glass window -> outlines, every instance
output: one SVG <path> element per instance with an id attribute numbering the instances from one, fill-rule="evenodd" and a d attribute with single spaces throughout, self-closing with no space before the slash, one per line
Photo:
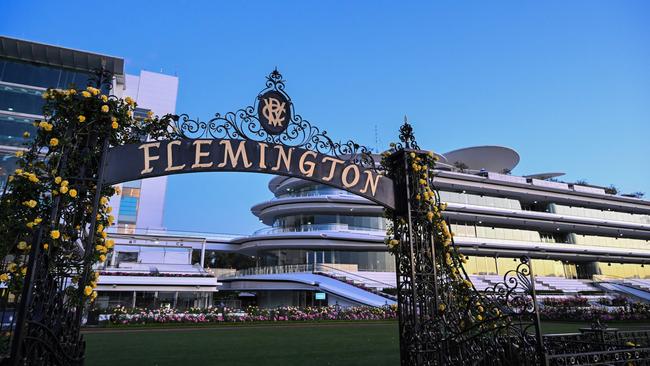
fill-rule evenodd
<path id="1" fill-rule="evenodd" d="M 0 144 L 12 146 L 24 146 L 27 142 L 31 141 L 31 138 L 23 138 L 23 132 L 29 132 L 31 136 L 34 136 L 36 132 L 36 127 L 33 126 L 34 119 L 20 117 L 0 114 Z"/>
<path id="2" fill-rule="evenodd" d="M 85 88 L 91 78 L 90 73 L 83 72 L 37 64 L 5 59 L 0 61 L 0 81 L 8 82 L 18 84 L 36 86 L 46 88 L 66 88 L 73 87 L 80 88 Z"/>
<path id="3" fill-rule="evenodd" d="M 42 115 L 43 113 L 42 109 L 44 104 L 44 100 L 41 96 L 42 92 L 41 91 L 18 87 L 2 85 L 0 88 L 0 110 L 5 110 L 5 111 L 37 115 Z"/>
<path id="4" fill-rule="evenodd" d="M 136 307 L 143 308 L 154 308 L 156 307 L 155 298 L 155 292 L 137 292 L 136 295 Z"/>

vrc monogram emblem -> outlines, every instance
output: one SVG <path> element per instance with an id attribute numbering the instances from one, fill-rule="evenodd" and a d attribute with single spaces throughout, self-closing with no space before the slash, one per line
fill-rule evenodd
<path id="1" fill-rule="evenodd" d="M 258 118 L 262 128 L 269 134 L 276 135 L 281 133 L 286 130 L 291 119 L 290 110 L 290 105 L 291 103 L 286 95 L 276 90 L 271 90 L 264 93 L 259 96 L 257 110 Z"/>
<path id="2" fill-rule="evenodd" d="M 264 117 L 268 120 L 268 124 L 277 127 L 282 127 L 285 119 L 285 108 L 286 102 L 281 102 L 277 99 L 270 97 L 263 99 L 264 105 L 262 111 Z"/>

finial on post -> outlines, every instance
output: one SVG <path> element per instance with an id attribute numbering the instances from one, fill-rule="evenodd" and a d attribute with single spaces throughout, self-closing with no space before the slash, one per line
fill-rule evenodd
<path id="1" fill-rule="evenodd" d="M 413 149 L 418 150 L 420 149 L 417 143 L 413 134 L 413 127 L 409 124 L 407 115 L 404 115 L 404 122 L 400 129 L 400 135 L 399 137 L 400 141 L 404 143 L 404 148 L 409 149 Z"/>

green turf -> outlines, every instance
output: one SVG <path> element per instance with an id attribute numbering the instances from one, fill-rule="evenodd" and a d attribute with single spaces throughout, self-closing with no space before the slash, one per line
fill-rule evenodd
<path id="1" fill-rule="evenodd" d="M 397 322 L 356 323 L 323 323 L 316 324 L 293 324 L 229 327 L 231 326 L 198 327 L 191 329 L 113 329 L 86 333 L 87 347 L 87 365 L 155 366 L 172 365 L 307 365 L 399 365 Z M 588 323 L 547 322 L 543 324 L 543 333 L 556 333 L 577 332 L 579 328 L 588 326 Z M 650 323 L 626 322 L 612 322 L 607 325 L 624 329 L 645 328 L 650 330 Z"/>
<path id="2" fill-rule="evenodd" d="M 372 365 L 399 365 L 398 338 L 397 323 L 385 323 L 352 325 L 348 324 L 293 326 L 238 327 L 201 328 L 190 330 L 150 330 L 139 332 L 131 332 L 119 330 L 114 333 L 99 334 L 93 333 L 84 335 L 87 341 L 87 366 L 118 365 L 124 366 L 137 365 L 242 365 Z"/>

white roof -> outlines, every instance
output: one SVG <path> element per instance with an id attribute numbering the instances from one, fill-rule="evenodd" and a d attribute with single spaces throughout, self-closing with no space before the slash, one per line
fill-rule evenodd
<path id="1" fill-rule="evenodd" d="M 478 146 L 474 147 L 463 148 L 443 154 L 447 160 L 449 164 L 462 163 L 466 165 L 469 170 L 479 170 L 483 169 L 487 171 L 496 172 L 502 172 L 505 170 L 511 171 L 519 163 L 520 159 L 519 154 L 514 150 L 506 147 L 498 146 Z"/>

